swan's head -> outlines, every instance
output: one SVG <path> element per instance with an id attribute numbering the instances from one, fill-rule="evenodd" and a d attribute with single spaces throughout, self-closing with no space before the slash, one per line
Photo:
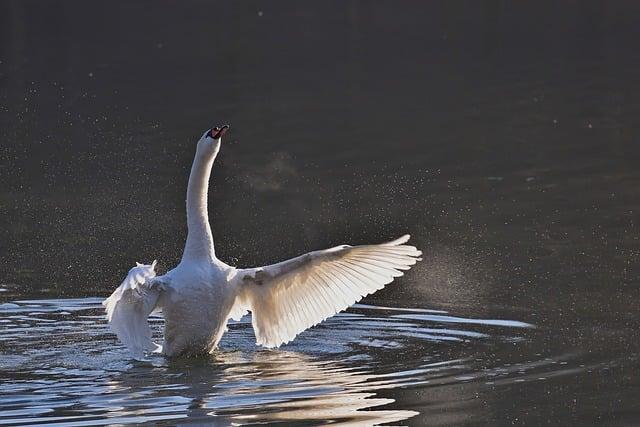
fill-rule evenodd
<path id="1" fill-rule="evenodd" d="M 220 127 L 215 127 L 211 129 L 205 133 L 205 136 L 210 138 L 214 140 L 220 140 L 225 133 L 229 130 L 230 126 L 225 124 Z"/>
<path id="2" fill-rule="evenodd" d="M 217 154 L 220 146 L 221 140 L 225 133 L 229 130 L 230 126 L 228 125 L 223 125 L 219 127 L 215 127 L 211 129 L 206 131 L 201 138 L 198 143 L 198 150 L 204 150 L 209 151 L 213 154 Z"/>

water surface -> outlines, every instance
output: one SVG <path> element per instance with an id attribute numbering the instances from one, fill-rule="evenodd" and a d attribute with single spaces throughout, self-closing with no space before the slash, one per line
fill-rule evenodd
<path id="1" fill-rule="evenodd" d="M 3 380 L 0 389 L 0 423 L 7 425 L 47 424 L 84 425 L 165 421 L 169 423 L 207 422 L 222 425 L 232 423 L 258 423 L 272 421 L 328 422 L 368 425 L 404 421 L 418 417 L 425 408 L 441 413 L 427 418 L 436 424 L 466 419 L 470 407 L 495 405 L 489 397 L 494 391 L 528 383 L 552 384 L 563 376 L 581 377 L 595 371 L 602 375 L 609 368 L 600 361 L 591 361 L 587 367 L 577 354 L 517 354 L 514 348 L 525 348 L 541 334 L 533 325 L 517 320 L 458 317 L 441 310 L 396 308 L 358 305 L 303 334 L 293 343 L 277 350 L 257 349 L 248 317 L 232 324 L 218 351 L 209 357 L 168 360 L 158 356 L 135 362 L 107 329 L 98 298 L 62 299 L 19 300 L 0 306 L 0 374 Z M 419 403 L 402 397 L 416 392 L 423 397 Z M 156 335 L 160 332 L 162 318 L 153 318 Z"/>

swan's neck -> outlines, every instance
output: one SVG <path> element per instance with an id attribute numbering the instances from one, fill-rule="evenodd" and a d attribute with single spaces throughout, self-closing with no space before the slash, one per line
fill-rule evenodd
<path id="1" fill-rule="evenodd" d="M 212 166 L 217 153 L 206 153 L 198 147 L 192 167 L 188 183 L 186 204 L 187 214 L 188 235 L 182 260 L 193 259 L 203 259 L 211 261 L 215 260 L 215 254 L 212 234 L 208 216 L 207 203 L 209 182 Z"/>

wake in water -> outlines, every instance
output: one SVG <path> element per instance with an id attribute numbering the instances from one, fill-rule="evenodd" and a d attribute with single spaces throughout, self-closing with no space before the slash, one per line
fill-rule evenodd
<path id="1" fill-rule="evenodd" d="M 567 374 L 572 370 L 575 356 L 560 355 L 534 359 L 518 357 L 512 353 L 513 345 L 534 339 L 538 330 L 525 322 L 500 319 L 477 319 L 451 315 L 444 311 L 359 305 L 302 334 L 300 339 L 276 351 L 256 348 L 249 315 L 231 325 L 217 352 L 205 358 L 168 360 L 154 356 L 146 362 L 126 362 L 126 349 L 115 341 L 104 323 L 98 298 L 59 300 L 21 300 L 0 305 L 0 424 L 61 423 L 99 424 L 188 419 L 205 422 L 213 417 L 221 422 L 326 421 L 344 422 L 354 420 L 369 425 L 407 420 L 425 409 L 413 408 L 410 399 L 398 407 L 396 398 L 411 389 L 435 396 L 462 387 L 473 390 Z M 449 416 L 463 415 L 473 401 L 453 399 L 439 405 L 454 405 Z M 164 319 L 152 316 L 151 323 L 154 334 L 161 334 Z"/>

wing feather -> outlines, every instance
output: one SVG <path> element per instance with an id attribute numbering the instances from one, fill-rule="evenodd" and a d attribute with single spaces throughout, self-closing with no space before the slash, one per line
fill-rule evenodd
<path id="1" fill-rule="evenodd" d="M 405 245 L 410 236 L 406 235 L 393 241 L 377 245 L 349 246 L 345 245 L 305 254 L 287 261 L 260 268 L 241 270 L 238 276 L 238 304 L 252 310 L 252 322 L 258 344 L 268 347 L 277 347 L 290 341 L 302 331 L 345 309 L 362 298 L 382 288 L 396 278 L 401 276 L 419 260 L 422 253 L 415 246 Z"/>
<path id="2" fill-rule="evenodd" d="M 146 351 L 154 351 L 159 348 L 152 340 L 148 317 L 155 308 L 159 295 L 160 289 L 154 281 L 156 260 L 150 265 L 138 264 L 130 270 L 127 276 L 118 288 L 102 303 L 105 308 L 107 319 L 112 330 L 135 357 L 143 357 Z"/>

